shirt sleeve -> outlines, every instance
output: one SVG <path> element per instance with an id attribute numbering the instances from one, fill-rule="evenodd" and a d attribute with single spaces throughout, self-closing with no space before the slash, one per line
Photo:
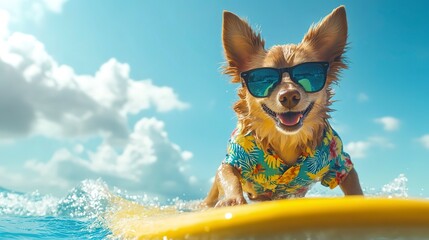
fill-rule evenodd
<path id="1" fill-rule="evenodd" d="M 239 170 L 241 170 L 241 166 L 243 161 L 247 156 L 247 154 L 244 150 L 240 144 L 238 144 L 235 138 L 231 137 L 228 142 L 227 146 L 226 153 L 224 160 L 221 162 L 224 164 L 228 164 L 238 169 Z"/>
<path id="2" fill-rule="evenodd" d="M 235 149 L 239 147 L 240 146 L 234 146 L 237 144 L 231 140 L 233 139 L 229 139 L 227 146 L 226 153 L 224 160 L 221 162 L 224 164 L 228 164 L 237 167 L 239 166 L 239 162 L 238 153 L 237 155 Z"/>
<path id="3" fill-rule="evenodd" d="M 353 164 L 350 158 L 349 154 L 343 151 L 343 145 L 341 140 L 337 133 L 333 129 L 331 133 L 327 135 L 328 139 L 327 143 L 329 144 L 329 170 L 326 175 L 322 179 L 321 184 L 332 189 L 338 186 L 346 178 L 349 173 L 353 168 Z"/>
<path id="4" fill-rule="evenodd" d="M 249 163 L 251 162 L 250 152 L 254 149 L 254 142 L 252 136 L 247 136 L 239 134 L 236 130 L 232 135 L 228 142 L 227 147 L 226 155 L 222 163 L 224 164 L 228 164 L 236 168 L 241 173 L 251 171 Z"/>

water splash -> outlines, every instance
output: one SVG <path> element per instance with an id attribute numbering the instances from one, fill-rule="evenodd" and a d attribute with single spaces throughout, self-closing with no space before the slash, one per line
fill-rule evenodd
<path id="1" fill-rule="evenodd" d="M 400 174 L 390 182 L 384 185 L 380 188 L 374 187 L 364 187 L 363 190 L 365 196 L 373 197 L 392 198 L 408 198 L 409 196 L 409 191 L 407 186 L 408 180 L 408 179 L 404 174 Z"/>
<path id="2" fill-rule="evenodd" d="M 408 181 L 407 177 L 403 174 L 399 174 L 399 176 L 395 178 L 390 182 L 386 184 L 381 187 L 367 186 L 363 186 L 363 192 L 365 196 L 370 197 L 374 197 L 397 198 L 408 198 L 409 196 L 408 192 L 409 192 L 407 185 Z M 339 197 L 344 195 L 339 188 L 332 190 L 328 188 L 322 186 L 318 184 L 311 189 L 305 197 Z"/>
<path id="3" fill-rule="evenodd" d="M 116 187 L 114 187 L 112 191 L 113 194 L 120 197 L 139 204 L 142 205 L 150 207 L 160 207 L 164 205 L 165 201 L 163 201 L 157 196 L 153 196 L 145 193 L 141 194 L 132 194 L 127 191 L 128 190 L 123 190 Z"/>
<path id="4" fill-rule="evenodd" d="M 198 210 L 200 208 L 199 205 L 202 200 L 201 199 L 193 200 L 184 200 L 178 197 L 170 199 L 162 199 L 157 196 L 146 194 L 133 194 L 129 193 L 125 190 L 120 189 L 115 187 L 112 191 L 112 194 L 120 197 L 143 206 L 154 209 L 173 208 L 180 212 L 186 212 Z"/>
<path id="5" fill-rule="evenodd" d="M 400 174 L 397 178 L 395 178 L 392 182 L 387 184 L 382 187 L 382 192 L 381 190 L 382 195 L 387 197 L 390 198 L 407 198 L 408 196 L 408 189 L 407 184 L 408 180 L 404 174 Z"/>
<path id="6" fill-rule="evenodd" d="M 108 189 L 107 184 L 101 180 L 84 180 L 83 182 L 69 192 L 66 197 L 60 198 L 49 195 L 43 195 L 36 191 L 24 194 L 3 189 L 0 193 L 0 215 L 19 216 L 35 216 L 42 217 L 46 216 L 59 217 L 65 217 L 89 219 L 97 218 L 99 214 L 104 212 L 108 205 L 111 194 Z"/>
<path id="7" fill-rule="evenodd" d="M 2 191 L 0 194 L 0 215 L 30 216 L 45 216 L 49 215 L 54 216 L 56 213 L 59 199 L 55 197 L 48 195 L 42 195 L 37 191 L 27 194 L 17 192 L 7 191 Z"/>
<path id="8" fill-rule="evenodd" d="M 108 206 L 110 198 L 112 196 L 108 188 L 107 184 L 100 179 L 96 180 L 85 180 L 78 186 L 72 189 L 68 195 L 63 199 L 59 201 L 56 214 L 58 216 L 63 216 L 75 218 L 85 218 L 94 219 L 98 218 L 100 214 L 105 212 Z"/>

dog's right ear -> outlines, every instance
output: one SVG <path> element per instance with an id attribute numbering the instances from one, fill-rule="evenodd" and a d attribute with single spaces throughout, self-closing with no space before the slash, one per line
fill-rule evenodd
<path id="1" fill-rule="evenodd" d="M 261 38 L 260 34 L 256 34 L 251 28 L 248 23 L 229 11 L 223 11 L 223 21 L 222 38 L 225 55 L 227 62 L 227 66 L 225 66 L 225 73 L 236 77 L 231 80 L 235 83 L 240 81 L 238 74 L 248 68 L 253 59 L 259 55 L 264 54 L 264 42 Z"/>

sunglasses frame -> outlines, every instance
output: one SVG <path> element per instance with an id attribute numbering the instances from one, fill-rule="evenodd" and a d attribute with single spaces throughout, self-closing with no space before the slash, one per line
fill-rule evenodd
<path id="1" fill-rule="evenodd" d="M 267 97 L 272 93 L 270 93 L 266 96 L 256 96 L 249 90 L 248 83 L 248 78 L 249 74 L 255 71 L 263 69 L 270 69 L 274 70 L 278 72 L 279 78 L 275 84 L 273 86 L 273 90 L 281 81 L 284 73 L 286 72 L 289 74 L 290 78 L 293 82 L 297 84 L 305 90 L 300 83 L 296 80 L 292 78 L 292 75 L 293 69 L 299 66 L 306 64 L 319 64 L 323 67 L 325 75 L 324 82 L 321 88 L 317 91 L 305 91 L 311 93 L 315 93 L 321 91 L 324 87 L 326 83 L 328 68 L 329 70 L 329 62 L 304 62 L 291 67 L 282 68 L 278 68 L 266 67 L 252 69 L 244 72 L 240 72 L 240 76 L 243 80 L 249 93 L 253 96 L 257 98 L 263 98 Z"/>

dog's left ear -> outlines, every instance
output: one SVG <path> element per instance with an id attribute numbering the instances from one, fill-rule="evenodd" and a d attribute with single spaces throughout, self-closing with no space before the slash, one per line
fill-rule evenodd
<path id="1" fill-rule="evenodd" d="M 225 67 L 225 73 L 233 76 L 232 82 L 240 82 L 238 75 L 241 71 L 248 70 L 249 64 L 257 58 L 265 54 L 264 46 L 264 42 L 260 34 L 255 32 L 246 21 L 240 18 L 236 15 L 228 11 L 224 11 L 223 14 L 222 40 L 227 64 Z"/>
<path id="2" fill-rule="evenodd" d="M 348 30 L 347 23 L 345 7 L 341 6 L 334 10 L 321 21 L 317 24 L 312 26 L 307 33 L 302 41 L 301 45 L 302 44 L 310 47 L 312 51 L 316 53 L 323 60 L 331 61 L 329 62 L 340 60 L 345 50 L 347 42 L 347 34 Z"/>

